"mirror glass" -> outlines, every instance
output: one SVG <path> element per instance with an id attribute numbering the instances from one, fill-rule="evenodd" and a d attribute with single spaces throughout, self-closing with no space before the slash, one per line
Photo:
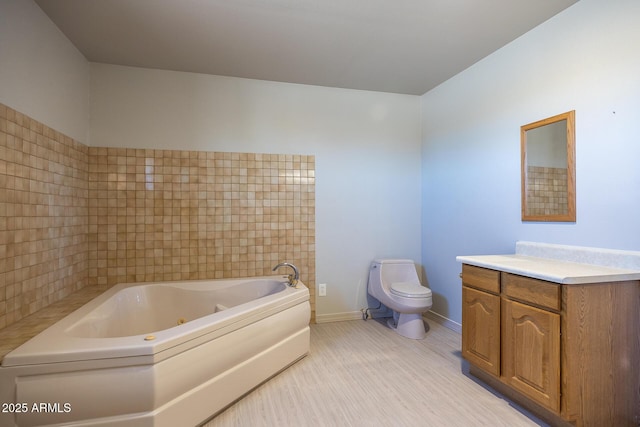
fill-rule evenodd
<path id="1" fill-rule="evenodd" d="M 574 222 L 576 218 L 575 197 L 575 110 L 522 126 L 521 131 L 522 208 L 522 221 L 555 221 Z"/>

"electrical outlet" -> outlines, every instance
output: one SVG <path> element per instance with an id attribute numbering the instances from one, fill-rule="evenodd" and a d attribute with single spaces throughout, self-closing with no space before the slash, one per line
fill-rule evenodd
<path id="1" fill-rule="evenodd" d="M 325 283 L 321 283 L 318 288 L 319 296 L 326 296 L 327 286 Z"/>

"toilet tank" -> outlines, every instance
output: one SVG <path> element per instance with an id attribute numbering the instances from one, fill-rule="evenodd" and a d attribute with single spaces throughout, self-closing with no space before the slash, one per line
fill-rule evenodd
<path id="1" fill-rule="evenodd" d="M 378 259 L 373 262 L 377 268 L 380 268 L 381 280 L 384 287 L 389 287 L 392 283 L 399 282 L 413 282 L 418 284 L 420 283 L 414 262 L 408 259 Z"/>

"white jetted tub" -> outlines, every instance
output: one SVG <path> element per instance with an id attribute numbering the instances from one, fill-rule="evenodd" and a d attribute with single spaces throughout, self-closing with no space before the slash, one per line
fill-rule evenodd
<path id="1" fill-rule="evenodd" d="M 87 426 L 167 427 L 195 425 L 208 419 L 261 383 L 306 355 L 309 350 L 309 331 L 310 310 L 308 289 L 301 283 L 294 287 L 288 286 L 287 277 L 269 276 L 256 278 L 133 284 L 122 284 L 115 286 L 5 356 L 0 369 L 0 426 L 78 425 Z"/>

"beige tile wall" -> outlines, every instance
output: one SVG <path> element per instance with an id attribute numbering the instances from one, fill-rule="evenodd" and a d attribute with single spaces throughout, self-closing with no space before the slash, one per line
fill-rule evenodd
<path id="1" fill-rule="evenodd" d="M 111 284 L 126 282 L 157 281 L 215 278 L 231 278 L 273 274 L 270 269 L 281 261 L 293 262 L 301 270 L 301 280 L 314 290 L 315 284 L 315 168 L 313 156 L 104 148 L 89 148 L 89 284 Z"/>
<path id="2" fill-rule="evenodd" d="M 529 215 L 567 214 L 568 208 L 568 191 L 567 168 L 561 168 L 541 167 L 535 166 L 529 166 L 527 170 L 527 210 Z"/>
<path id="3" fill-rule="evenodd" d="M 273 274 L 270 269 L 281 260 L 297 264 L 312 294 L 312 310 L 315 314 L 315 168 L 313 156 L 127 149 L 87 147 L 0 103 L 0 329 L 88 285 L 111 285 L 122 282 L 129 282 L 241 277 Z"/>
<path id="4" fill-rule="evenodd" d="M 0 103 L 0 329 L 64 297 L 86 285 L 88 261 L 88 203 L 88 151 L 87 147 Z"/>

